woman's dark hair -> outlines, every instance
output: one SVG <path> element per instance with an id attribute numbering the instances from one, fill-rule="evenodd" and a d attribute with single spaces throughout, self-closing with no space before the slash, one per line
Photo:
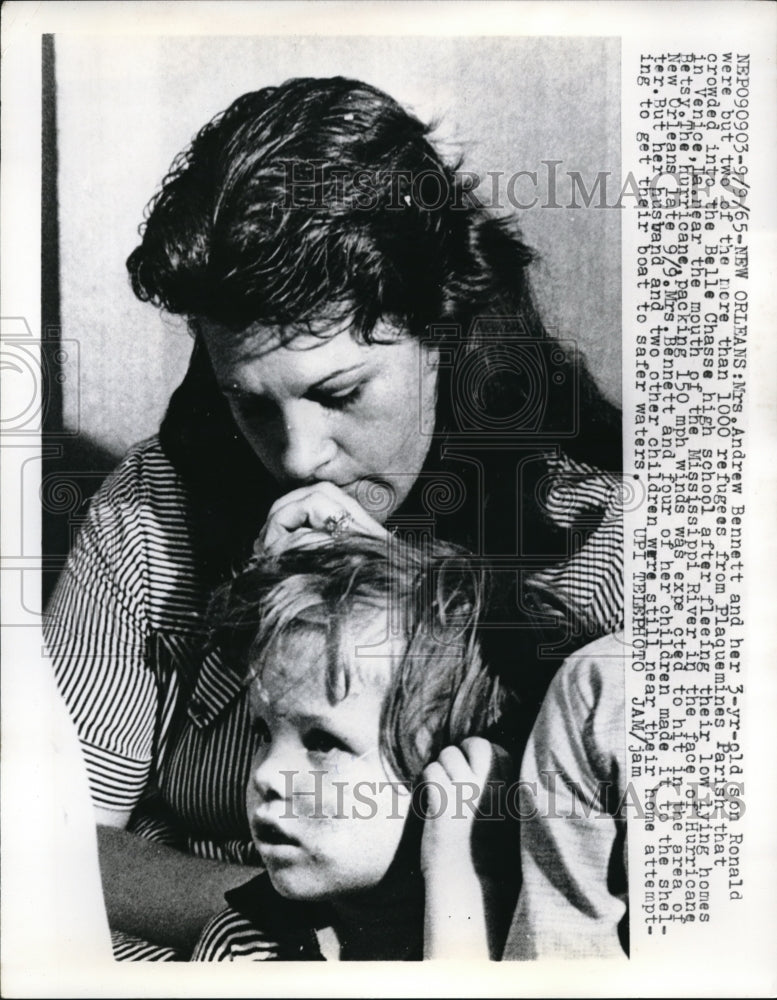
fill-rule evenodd
<path id="1" fill-rule="evenodd" d="M 174 313 L 210 319 L 237 330 L 255 322 L 289 328 L 335 310 L 353 318 L 355 330 L 368 339 L 379 317 L 391 319 L 418 336 L 432 323 L 464 323 L 467 314 L 510 315 L 526 311 L 524 269 L 532 255 L 506 223 L 489 217 L 468 195 L 454 169 L 445 164 L 427 137 L 430 129 L 384 93 L 364 83 L 337 77 L 330 79 L 296 79 L 244 95 L 202 129 L 175 162 L 149 207 L 141 245 L 129 256 L 128 267 L 136 296 Z"/>
<path id="2" fill-rule="evenodd" d="M 535 307 L 526 268 L 534 256 L 521 239 L 514 219 L 493 218 L 471 194 L 456 167 L 446 164 L 428 139 L 430 129 L 380 90 L 361 82 L 334 76 L 330 79 L 303 78 L 243 95 L 202 129 L 177 158 L 148 209 L 140 244 L 126 261 L 135 295 L 170 312 L 187 316 L 194 332 L 201 317 L 238 332 L 256 321 L 292 339 L 301 328 L 326 336 L 334 320 L 350 320 L 354 334 L 369 341 L 381 317 L 440 348 L 452 347 L 453 364 L 441 365 L 437 431 L 563 435 L 569 454 L 611 469 L 621 466 L 616 411 L 600 394 L 581 360 L 562 350 L 547 333 Z"/>

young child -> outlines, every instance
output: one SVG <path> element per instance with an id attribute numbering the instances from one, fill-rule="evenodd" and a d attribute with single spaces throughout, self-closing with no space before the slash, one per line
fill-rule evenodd
<path id="1" fill-rule="evenodd" d="M 206 925 L 192 960 L 281 959 L 419 959 L 423 957 L 500 957 L 517 892 L 518 831 L 502 811 L 487 808 L 486 789 L 507 756 L 484 737 L 506 708 L 503 688 L 482 662 L 475 627 L 483 599 L 481 575 L 463 552 L 435 544 L 425 552 L 393 541 L 352 538 L 335 544 L 295 549 L 257 562 L 220 594 L 215 636 L 225 654 L 245 666 L 257 742 L 247 793 L 248 819 L 266 871 L 227 895 L 229 907 Z M 476 819 L 476 805 L 493 818 Z"/>

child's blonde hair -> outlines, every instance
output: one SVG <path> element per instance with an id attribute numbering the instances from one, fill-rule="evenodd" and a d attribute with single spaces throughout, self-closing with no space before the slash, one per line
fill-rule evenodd
<path id="1" fill-rule="evenodd" d="M 247 568 L 216 593 L 212 607 L 213 638 L 221 647 L 223 654 L 249 671 L 248 680 L 261 679 L 280 641 L 298 635 L 320 634 L 325 652 L 326 690 L 332 704 L 347 696 L 355 666 L 344 641 L 345 628 L 374 620 L 376 613 L 387 614 L 390 630 L 400 638 L 404 651 L 392 659 L 391 677 L 387 680 L 380 725 L 380 750 L 398 778 L 411 786 L 445 746 L 456 745 L 469 736 L 482 735 L 500 716 L 505 698 L 504 688 L 482 660 L 477 629 L 485 598 L 486 574 L 468 553 L 446 543 L 430 542 L 420 548 L 396 541 L 354 536 L 331 544 L 290 549 L 277 556 L 257 556 Z"/>

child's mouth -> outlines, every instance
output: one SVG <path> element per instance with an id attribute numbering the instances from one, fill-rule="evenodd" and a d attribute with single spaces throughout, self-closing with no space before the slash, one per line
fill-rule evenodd
<path id="1" fill-rule="evenodd" d="M 274 845 L 300 846 L 300 842 L 296 839 L 286 834 L 277 826 L 271 823 L 260 821 L 255 821 L 253 825 L 253 831 L 256 841 L 261 844 Z"/>

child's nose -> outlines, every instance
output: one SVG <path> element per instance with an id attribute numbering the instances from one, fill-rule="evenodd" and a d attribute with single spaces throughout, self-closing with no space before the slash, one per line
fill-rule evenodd
<path id="1" fill-rule="evenodd" d="M 263 802 L 269 802 L 283 799 L 288 797 L 289 775 L 293 774 L 293 770 L 285 766 L 278 752 L 271 752 L 261 749 L 256 754 L 252 762 L 250 784 L 252 792 Z"/>

